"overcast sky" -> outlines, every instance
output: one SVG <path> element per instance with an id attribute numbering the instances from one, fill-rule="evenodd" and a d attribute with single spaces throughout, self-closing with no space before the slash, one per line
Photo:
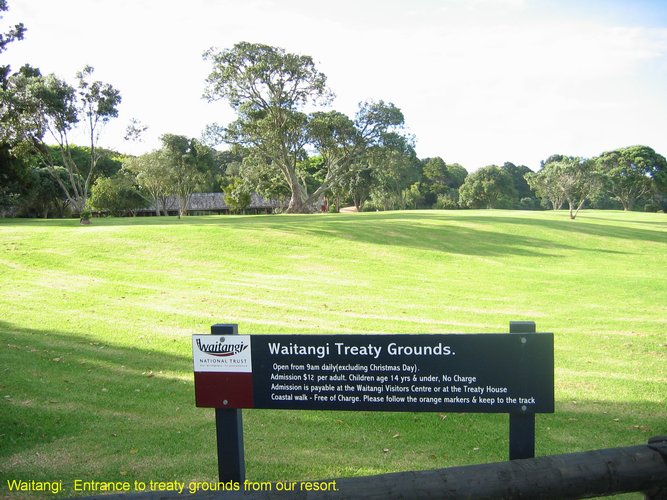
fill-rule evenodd
<path id="1" fill-rule="evenodd" d="M 312 57 L 337 96 L 331 107 L 353 116 L 359 102 L 370 99 L 390 101 L 403 110 L 408 130 L 416 136 L 418 157 L 440 156 L 448 163 L 458 162 L 471 171 L 489 164 L 501 164 L 507 161 L 537 169 L 540 161 L 555 153 L 589 156 L 627 145 L 644 144 L 667 156 L 667 0 L 290 0 L 9 0 L 9 10 L 0 23 L 0 33 L 10 24 L 23 21 L 28 30 L 23 41 L 11 44 L 0 60 L 16 69 L 26 62 L 74 82 L 74 74 L 88 63 L 96 68 L 95 77 L 116 86 L 123 96 L 119 118 L 106 128 L 101 144 L 134 155 L 158 147 L 158 136 L 167 132 L 199 137 L 208 122 L 229 123 L 235 116 L 224 102 L 208 103 L 201 98 L 210 65 L 200 57 L 208 47 L 230 48 L 239 41 L 260 42 Z M 143 144 L 123 142 L 125 126 L 134 117 L 150 127 Z"/>

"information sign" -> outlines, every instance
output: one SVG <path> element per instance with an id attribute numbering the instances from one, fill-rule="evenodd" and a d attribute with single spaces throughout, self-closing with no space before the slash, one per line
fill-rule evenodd
<path id="1" fill-rule="evenodd" d="M 193 335 L 193 348 L 196 404 L 200 407 L 323 410 L 416 411 L 498 413 L 552 413 L 554 409 L 554 374 L 553 335 L 549 333 L 511 334 L 496 334 L 271 335 Z"/>

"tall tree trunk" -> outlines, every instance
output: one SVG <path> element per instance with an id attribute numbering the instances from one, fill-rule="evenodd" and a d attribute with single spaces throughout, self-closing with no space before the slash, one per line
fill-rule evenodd
<path id="1" fill-rule="evenodd" d="M 305 213 L 305 205 L 301 196 L 300 189 L 295 189 L 297 190 L 292 190 L 292 192 L 289 203 L 287 209 L 287 213 Z"/>
<path id="2" fill-rule="evenodd" d="M 169 215 L 167 205 L 167 197 L 162 195 L 159 199 L 159 201 L 157 207 L 161 205 L 161 209 L 164 216 L 168 216 Z"/>
<path id="3" fill-rule="evenodd" d="M 293 169 L 286 169 L 288 183 L 290 184 L 291 195 L 287 210 L 287 213 L 308 213 L 310 210 L 306 203 L 307 198 L 296 174 Z"/>
<path id="4" fill-rule="evenodd" d="M 574 202 L 570 201 L 568 201 L 569 207 L 569 216 L 571 220 L 574 220 L 578 214 L 578 213 L 584 204 L 586 200 L 584 197 L 576 207 L 576 210 L 574 207 Z"/>

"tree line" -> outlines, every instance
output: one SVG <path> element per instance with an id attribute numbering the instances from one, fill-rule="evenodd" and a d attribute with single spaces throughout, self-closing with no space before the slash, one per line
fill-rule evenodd
<path id="1" fill-rule="evenodd" d="M 280 202 L 287 213 L 306 213 L 320 210 L 325 199 L 332 211 L 351 204 L 359 210 L 484 208 L 559 209 L 567 204 L 572 219 L 587 201 L 591 207 L 655 210 L 667 209 L 667 165 L 665 158 L 647 146 L 633 146 L 606 152 L 593 159 L 552 154 L 543 162 L 538 172 L 508 162 L 500 166 L 490 165 L 469 174 L 462 165 L 445 162 L 441 157 L 418 159 L 414 148 L 415 138 L 405 132 L 403 112 L 395 104 L 379 100 L 362 101 L 353 117 L 328 108 L 333 98 L 325 75 L 316 68 L 312 58 L 266 45 L 241 42 L 228 49 L 210 49 L 203 56 L 211 67 L 203 97 L 210 102 L 226 101 L 236 113 L 236 119 L 227 125 L 209 124 L 200 139 L 164 133 L 159 150 L 134 157 L 99 148 L 99 138 L 106 122 L 117 117 L 122 95 L 112 85 L 93 79 L 94 68 L 87 66 L 77 74 L 74 85 L 55 75 L 42 75 L 39 69 L 26 65 L 13 73 L 5 66 L 0 73 L 0 212 L 29 216 L 59 216 L 97 211 L 116 215 L 131 214 L 150 205 L 157 214 L 167 214 L 167 198 L 178 199 L 179 215 L 185 215 L 192 193 L 222 191 L 230 208 L 240 212 L 249 205 L 252 192 Z M 0 52 L 23 36 L 25 28 L 19 24 L 0 37 Z M 86 146 L 72 145 L 71 136 L 80 128 L 88 139 Z M 143 128 L 135 121 L 128 130 L 128 136 L 139 136 Z M 0 0 L 0 12 L 8 9 L 5 0 Z M 224 152 L 214 148 L 224 144 Z"/>

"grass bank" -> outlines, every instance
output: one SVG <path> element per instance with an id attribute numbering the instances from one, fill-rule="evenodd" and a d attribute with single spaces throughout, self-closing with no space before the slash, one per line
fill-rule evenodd
<path id="1" fill-rule="evenodd" d="M 667 434 L 667 272 L 667 220 L 664 215 L 599 211 L 585 212 L 572 222 L 565 213 L 494 211 L 424 211 L 304 216 L 151 218 L 94 220 L 92 226 L 79 226 L 78 221 L 0 220 L 0 496 L 7 495 L 6 479 L 62 480 L 66 486 L 76 480 L 216 480 L 213 411 L 194 408 L 190 334 L 208 332 L 212 323 L 236 322 L 241 333 L 402 333 L 503 332 L 511 320 L 535 320 L 539 331 L 554 331 L 556 355 L 556 414 L 537 416 L 537 453 L 541 455 L 645 443 L 649 436 Z M 253 411 L 244 411 L 247 475 L 252 480 L 293 480 L 369 474 L 504 460 L 507 453 L 507 416 L 501 415 Z"/>

